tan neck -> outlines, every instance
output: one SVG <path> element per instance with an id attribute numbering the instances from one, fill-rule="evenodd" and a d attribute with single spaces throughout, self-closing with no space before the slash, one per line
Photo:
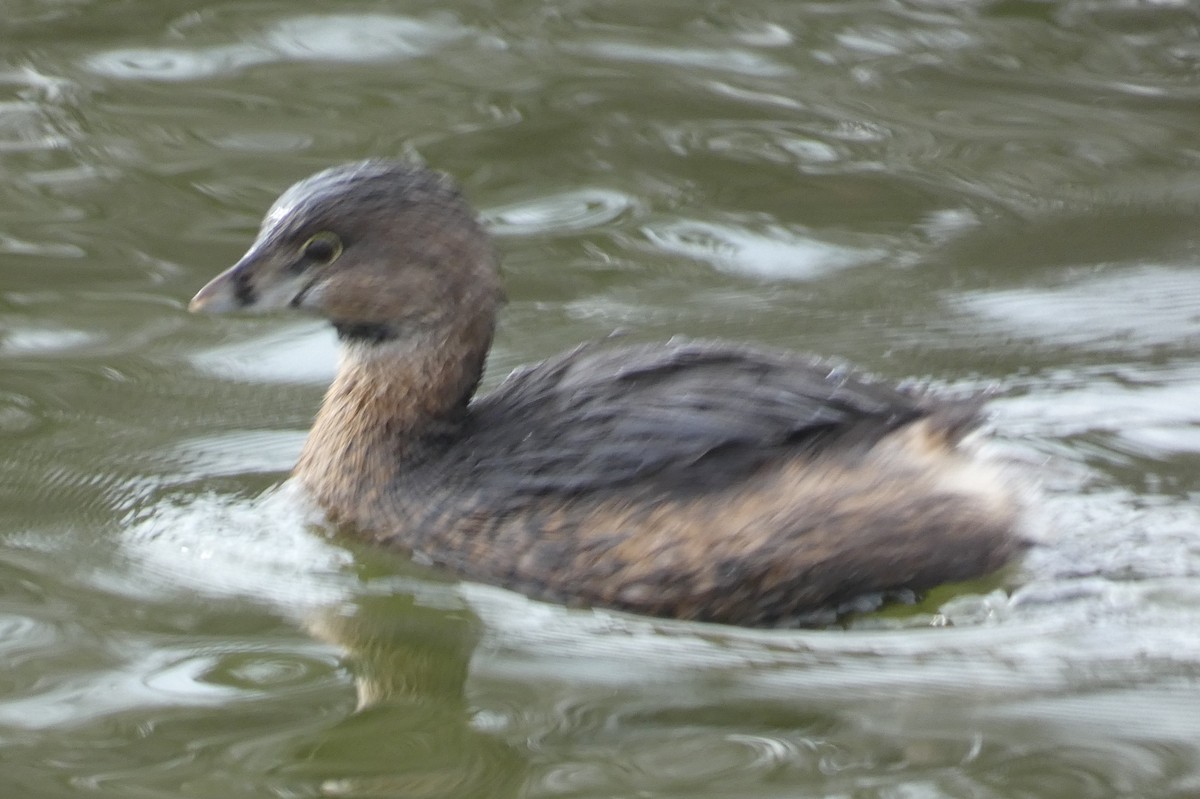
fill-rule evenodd
<path id="1" fill-rule="evenodd" d="M 327 508 L 346 508 L 385 488 L 426 434 L 448 431 L 459 423 L 482 372 L 484 361 L 491 341 L 492 319 L 471 320 L 459 330 L 378 343 L 347 343 L 343 348 L 338 373 L 324 399 L 294 472 Z"/>

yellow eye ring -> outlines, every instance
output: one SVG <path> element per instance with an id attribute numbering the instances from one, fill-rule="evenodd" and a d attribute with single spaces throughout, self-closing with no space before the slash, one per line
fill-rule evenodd
<path id="1" fill-rule="evenodd" d="M 343 246 L 341 240 L 335 233 L 328 231 L 321 231 L 310 237 L 302 246 L 301 251 L 304 257 L 321 264 L 328 265 L 335 261 L 343 251 Z"/>

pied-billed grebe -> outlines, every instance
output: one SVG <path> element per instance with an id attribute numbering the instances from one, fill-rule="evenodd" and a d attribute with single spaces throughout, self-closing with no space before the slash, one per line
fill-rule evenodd
<path id="1" fill-rule="evenodd" d="M 747 625 L 780 625 L 866 594 L 922 589 L 979 576 L 1000 567 L 1024 546 L 1017 527 L 1021 503 L 1002 471 L 963 452 L 959 441 L 978 424 L 978 401 L 943 400 L 875 382 L 822 360 L 719 342 L 674 340 L 660 345 L 586 345 L 515 372 L 490 394 L 474 399 L 503 297 L 493 244 L 450 179 L 420 166 L 374 159 L 329 169 L 295 184 L 275 202 L 249 252 L 195 295 L 191 311 L 302 309 L 330 319 L 342 342 L 341 363 L 294 471 L 332 518 L 371 539 L 465 576 L 554 601 L 612 607 L 646 614 Z"/>

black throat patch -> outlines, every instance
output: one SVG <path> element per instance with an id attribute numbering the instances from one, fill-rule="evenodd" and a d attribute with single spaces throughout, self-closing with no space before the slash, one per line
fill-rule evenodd
<path id="1" fill-rule="evenodd" d="M 340 322 L 333 321 L 339 340 L 350 343 L 378 344 L 396 339 L 400 336 L 395 329 L 384 323 L 362 323 Z"/>
<path id="2" fill-rule="evenodd" d="M 238 269 L 233 272 L 234 280 L 234 298 L 240 307 L 248 307 L 253 305 L 257 302 L 258 296 L 251 283 L 249 270 Z"/>

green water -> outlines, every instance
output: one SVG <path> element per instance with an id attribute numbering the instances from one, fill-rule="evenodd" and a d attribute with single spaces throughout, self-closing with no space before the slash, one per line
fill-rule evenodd
<path id="1" fill-rule="evenodd" d="M 689 2 L 195 3 L 14 0 L 0 14 L 0 692 L 0 795 L 7 797 L 887 797 L 1200 797 L 1200 178 L 1200 13 L 1188 2 L 1063 1 Z M 1034 523 L 1046 539 L 1014 572 L 842 630 L 751 632 L 559 609 L 423 571 L 397 558 L 332 542 L 285 478 L 334 364 L 334 341 L 319 323 L 293 318 L 194 319 L 183 308 L 197 288 L 240 255 L 277 191 L 321 166 L 370 155 L 416 156 L 457 176 L 498 235 L 510 299 L 488 376 L 619 328 L 638 338 L 710 334 L 836 355 L 884 376 L 996 391 L 993 448 L 1042 486 Z"/>

